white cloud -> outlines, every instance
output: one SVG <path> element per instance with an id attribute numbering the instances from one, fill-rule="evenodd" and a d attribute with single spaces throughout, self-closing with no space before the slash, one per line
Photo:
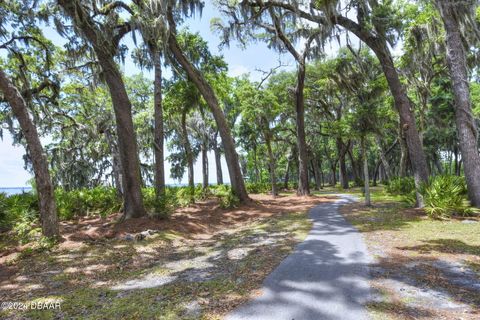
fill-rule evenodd
<path id="1" fill-rule="evenodd" d="M 250 71 L 246 66 L 242 65 L 232 65 L 229 69 L 229 73 L 228 71 L 229 76 L 234 77 L 241 76 L 241 75 L 250 73 Z"/>

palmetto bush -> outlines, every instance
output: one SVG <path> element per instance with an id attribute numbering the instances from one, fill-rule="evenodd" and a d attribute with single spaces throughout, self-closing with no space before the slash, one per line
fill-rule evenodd
<path id="1" fill-rule="evenodd" d="M 166 187 L 164 195 L 158 199 L 156 197 L 156 193 L 155 188 L 152 187 L 142 188 L 142 193 L 144 205 L 146 209 L 150 216 L 162 219 L 167 217 L 179 206 L 177 196 L 178 187 Z"/>
<path id="2" fill-rule="evenodd" d="M 392 179 L 385 185 L 385 190 L 388 194 L 393 195 L 399 195 L 404 196 L 408 195 L 413 191 L 414 193 L 415 189 L 415 185 L 413 177 L 400 177 Z"/>
<path id="3" fill-rule="evenodd" d="M 217 185 L 219 186 L 215 186 L 212 190 L 213 195 L 217 197 L 218 198 L 220 203 L 220 207 L 225 208 L 229 208 L 236 207 L 239 203 L 239 199 L 233 193 L 230 186 L 228 185 Z"/>
<path id="4" fill-rule="evenodd" d="M 118 197 L 115 189 L 111 187 L 97 187 L 90 189 L 82 189 L 67 191 L 60 189 L 55 190 L 55 195 L 59 218 L 65 220 L 80 216 L 97 215 L 106 216 L 114 212 L 118 212 L 122 205 L 122 201 Z"/>
<path id="5" fill-rule="evenodd" d="M 247 182 L 246 185 L 247 192 L 253 194 L 267 193 L 271 191 L 272 187 L 270 182 Z"/>
<path id="6" fill-rule="evenodd" d="M 431 178 L 427 184 L 423 185 L 420 191 L 424 198 L 425 205 L 425 209 L 428 215 L 433 218 L 445 218 L 454 215 L 467 215 L 472 213 L 466 204 L 467 190 L 464 178 L 450 175 L 443 175 Z"/>
<path id="7" fill-rule="evenodd" d="M 9 229 L 18 221 L 23 220 L 27 220 L 32 221 L 38 218 L 38 203 L 37 196 L 33 194 L 29 193 L 25 193 L 7 196 L 6 194 L 0 192 L 0 230 L 5 229 Z"/>

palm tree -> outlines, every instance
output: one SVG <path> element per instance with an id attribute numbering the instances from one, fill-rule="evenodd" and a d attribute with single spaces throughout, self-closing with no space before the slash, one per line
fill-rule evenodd
<path id="1" fill-rule="evenodd" d="M 480 155 L 478 149 L 478 134 L 477 127 L 472 112 L 472 108 L 466 58 L 465 43 L 471 42 L 462 35 L 462 29 L 471 30 L 470 35 L 477 35 L 476 41 L 479 40 L 478 24 L 475 20 L 475 9 L 478 5 L 478 1 L 468 1 L 436 0 L 436 4 L 442 17 L 446 33 L 447 57 L 447 62 L 453 85 L 453 89 L 455 105 L 455 115 L 460 148 L 464 164 L 464 168 L 468 191 L 470 200 L 473 206 L 480 207 Z"/>
<path id="2" fill-rule="evenodd" d="M 168 36 L 168 25 L 166 25 L 162 15 L 165 10 L 166 1 L 150 0 L 146 1 L 137 1 L 137 13 L 134 17 L 134 23 L 142 35 L 143 41 L 148 53 L 149 59 L 140 59 L 147 68 L 154 68 L 154 135 L 153 146 L 155 158 L 155 168 L 154 172 L 155 178 L 155 189 L 157 201 L 159 201 L 165 192 L 164 146 L 164 125 L 162 101 L 162 75 L 161 56 L 164 51 Z"/>
<path id="3" fill-rule="evenodd" d="M 63 9 L 65 14 L 73 23 L 76 31 L 94 51 L 99 64 L 102 69 L 102 75 L 110 91 L 115 114 L 119 153 L 123 176 L 124 218 L 140 217 L 146 215 L 146 211 L 143 202 L 141 190 L 141 180 L 138 150 L 132 117 L 132 106 L 126 90 L 124 81 L 114 58 L 118 55 L 119 44 L 123 37 L 132 30 L 132 23 L 124 22 L 116 11 L 122 9 L 133 15 L 132 9 L 125 3 L 121 1 L 110 2 L 100 9 L 96 5 L 96 1 L 89 3 L 78 0 L 57 0 L 58 4 Z M 63 29 L 61 33 L 66 33 Z"/>

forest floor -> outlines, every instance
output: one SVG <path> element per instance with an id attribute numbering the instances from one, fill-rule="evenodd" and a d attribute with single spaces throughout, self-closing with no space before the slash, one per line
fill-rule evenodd
<path id="1" fill-rule="evenodd" d="M 0 300 L 4 309 L 0 314 L 0 318 L 19 319 L 61 319 L 65 318 L 106 319 L 218 319 L 244 302 L 259 295 L 262 282 L 308 233 L 312 225 L 306 211 L 318 203 L 335 201 L 338 189 L 326 189 L 311 197 L 299 198 L 291 194 L 285 194 L 274 200 L 268 195 L 252 195 L 254 202 L 250 205 L 232 209 L 221 209 L 214 199 L 177 210 L 169 220 L 136 219 L 115 224 L 118 214 L 105 218 L 85 218 L 72 222 L 63 222 L 61 227 L 65 240 L 55 247 L 45 250 L 28 245 L 19 246 L 0 236 L 0 241 L 5 239 L 0 256 Z M 432 220 L 421 210 L 408 208 L 399 198 L 384 195 L 381 188 L 373 188 L 373 207 L 365 207 L 361 202 L 345 205 L 340 210 L 344 217 L 361 232 L 375 261 L 370 266 L 371 284 L 376 293 L 367 307 L 374 319 L 480 319 L 480 218 L 455 218 L 447 220 Z M 49 302 L 60 302 L 60 309 L 48 310 L 31 310 L 32 303 L 48 305 Z M 361 197 L 360 189 L 352 189 L 348 193 Z M 29 310 L 11 310 L 26 306 L 30 306 Z M 21 302 L 16 306 L 7 302 Z"/>
<path id="2" fill-rule="evenodd" d="M 372 285 L 379 293 L 375 300 L 368 305 L 369 310 L 374 319 L 480 319 L 480 218 L 454 218 L 447 220 L 433 220 L 427 217 L 422 210 L 409 208 L 397 198 L 384 195 L 379 187 L 373 192 L 373 207 L 366 207 L 360 202 L 344 206 L 340 210 L 344 217 L 362 232 L 370 252 L 376 260 L 371 267 Z M 358 190 L 351 191 L 360 195 Z"/>
<path id="3" fill-rule="evenodd" d="M 308 209 L 319 203 L 334 201 L 335 196 L 327 195 L 300 198 L 285 194 L 274 200 L 268 195 L 252 195 L 254 203 L 233 209 L 221 209 L 215 200 L 202 202 L 176 211 L 169 220 L 136 219 L 115 224 L 116 215 L 104 219 L 86 218 L 71 222 L 62 222 L 61 228 L 65 241 L 50 249 L 42 250 L 29 246 L 6 246 L 0 258 L 0 299 L 4 310 L 0 312 L 0 318 L 19 319 L 29 318 L 38 319 L 72 318 L 93 319 L 216 319 L 258 293 L 263 280 L 292 250 L 294 246 L 305 238 L 311 227 L 307 214 Z M 38 305 L 51 306 L 60 303 L 60 309 L 38 309 Z"/>

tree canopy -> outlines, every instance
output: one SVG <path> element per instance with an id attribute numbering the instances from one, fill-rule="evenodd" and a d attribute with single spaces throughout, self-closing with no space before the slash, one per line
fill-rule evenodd
<path id="1" fill-rule="evenodd" d="M 249 202 L 248 191 L 261 190 L 277 196 L 282 189 L 295 189 L 301 197 L 328 184 L 346 189 L 354 185 L 362 186 L 367 197 L 370 185 L 404 179 L 414 180 L 416 207 L 425 206 L 422 190 L 432 176 L 448 174 L 464 177 L 472 206 L 480 206 L 480 164 L 478 126 L 480 111 L 479 56 L 480 10 L 476 1 L 464 1 L 460 4 L 443 0 L 393 1 L 214 1 L 219 15 L 210 22 L 223 45 L 239 44 L 245 48 L 257 42 L 264 42 L 272 51 L 290 57 L 295 63 L 295 69 L 280 66 L 264 72 L 256 81 L 247 75 L 231 77 L 225 57 L 212 53 L 209 45 L 200 35 L 183 26 L 184 22 L 202 11 L 203 1 L 146 0 L 122 1 L 12 1 L 0 3 L 0 121 L 16 142 L 26 147 L 25 166 L 35 174 L 42 220 L 57 223 L 53 189 L 69 191 L 111 185 L 122 200 L 124 218 L 142 217 L 148 212 L 165 210 L 167 175 L 179 180 L 187 174 L 190 199 L 195 200 L 194 162 L 202 162 L 202 194 L 207 197 L 210 184 L 208 172 L 214 165 L 218 184 L 224 184 L 221 159 L 226 158 L 231 196 L 243 203 Z M 139 69 L 153 71 L 153 78 L 145 74 L 127 76 L 121 66 L 129 55 Z M 43 33 L 46 27 L 54 29 L 65 44 L 59 47 Z M 145 204 L 142 188 L 155 187 L 155 205 Z M 208 163 L 208 153 L 214 154 L 215 163 Z M 165 160 L 171 164 L 171 172 L 165 172 Z M 49 235 L 59 233 L 51 228 Z"/>

